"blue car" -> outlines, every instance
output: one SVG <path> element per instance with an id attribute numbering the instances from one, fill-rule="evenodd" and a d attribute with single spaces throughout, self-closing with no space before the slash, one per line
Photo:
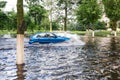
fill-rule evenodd
<path id="1" fill-rule="evenodd" d="M 38 33 L 30 37 L 29 44 L 36 43 L 36 42 L 39 43 L 54 43 L 63 42 L 69 40 L 70 40 L 70 38 L 59 36 L 58 37 L 55 33 L 47 32 L 40 32 L 42 33 Z"/>

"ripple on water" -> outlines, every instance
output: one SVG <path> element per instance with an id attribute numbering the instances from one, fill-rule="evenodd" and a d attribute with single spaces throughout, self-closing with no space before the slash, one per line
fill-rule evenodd
<path id="1" fill-rule="evenodd" d="M 0 57 L 0 75 L 1 73 L 0 78 L 2 80 L 12 80 L 16 79 L 17 76 L 16 71 L 17 71 L 16 64 L 15 65 L 16 61 L 15 56 L 15 51 L 13 50 L 5 50 L 7 51 L 1 50 L 0 53 L 1 54 Z"/>
<path id="2" fill-rule="evenodd" d="M 70 43 L 72 44 L 66 45 L 69 43 L 51 44 L 34 44 L 30 45 L 28 44 L 28 40 L 29 39 L 25 40 L 25 65 L 23 66 L 16 66 L 15 61 L 16 61 L 15 50 L 16 50 L 15 47 L 16 43 L 10 38 L 10 41 L 9 43 L 9 39 L 5 39 L 6 43 L 2 43 L 4 42 L 4 39 L 0 39 L 0 44 L 5 46 L 0 46 L 0 80 L 14 80 L 18 79 L 23 80 L 119 80 L 120 74 L 120 65 L 119 61 L 120 61 L 119 55 L 120 47 L 118 43 L 117 44 L 110 43 L 111 42 L 110 39 L 104 40 L 106 39 L 102 38 L 104 39 L 96 39 L 97 38 L 92 39 L 93 41 L 92 41 L 88 39 L 85 45 L 77 45 Z M 9 45 L 10 43 L 11 42 L 13 42 L 13 45 L 12 43 L 10 47 Z M 108 42 L 104 42 L 104 45 L 102 41 L 106 41 L 108 40 Z M 96 40 L 98 41 L 96 43 L 95 40 Z M 99 44 L 99 45 L 97 44 L 98 42 Z M 119 43 L 119 38 L 118 41 Z"/>
<path id="3" fill-rule="evenodd" d="M 79 57 L 81 61 L 83 58 L 79 56 L 81 50 L 78 49 L 81 49 L 80 46 L 53 46 L 47 45 L 49 46 L 36 46 L 35 50 L 33 50 L 35 49 L 29 46 L 28 48 L 29 50 L 28 56 L 27 54 L 26 59 L 26 66 L 25 66 L 27 70 L 27 72 L 31 72 L 26 74 L 31 75 L 35 75 L 32 77 L 35 78 L 34 76 L 41 76 L 42 78 L 41 80 L 53 79 L 53 80 L 58 78 L 58 79 L 68 75 L 72 75 L 76 73 L 77 74 L 75 75 L 83 73 L 82 72 L 82 68 L 79 64 L 79 63 L 74 64 L 75 60 Z M 31 53 L 35 51 L 36 53 L 35 54 Z M 33 73 L 38 73 L 37 75 Z M 76 54 L 76 50 L 78 51 Z M 33 65 L 30 64 L 35 64 Z"/>

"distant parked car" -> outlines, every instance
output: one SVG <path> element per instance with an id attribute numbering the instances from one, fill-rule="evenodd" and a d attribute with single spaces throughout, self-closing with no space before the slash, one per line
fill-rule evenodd
<path id="1" fill-rule="evenodd" d="M 29 44 L 36 43 L 36 42 L 39 43 L 54 43 L 63 42 L 71 39 L 66 37 L 61 36 L 57 36 L 55 33 L 49 32 L 40 32 L 42 33 L 38 33 L 30 37 Z"/>

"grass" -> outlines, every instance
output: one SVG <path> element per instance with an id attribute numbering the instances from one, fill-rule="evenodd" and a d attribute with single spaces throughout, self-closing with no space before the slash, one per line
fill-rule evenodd
<path id="1" fill-rule="evenodd" d="M 97 30 L 99 31 L 95 31 L 95 36 L 105 37 L 110 36 L 112 36 L 111 31 L 101 30 Z M 91 35 L 91 31 L 87 32 L 89 31 L 85 32 L 87 31 L 71 31 L 72 34 L 84 35 L 82 36 L 87 35 Z M 9 30 L 11 31 L 5 30 L 0 30 L 0 35 L 9 34 L 14 34 L 15 36 L 16 32 L 16 31 Z M 27 31 L 24 33 L 28 36 L 34 34 L 38 32 L 46 32 L 44 31 L 34 30 L 34 32 L 30 31 Z M 118 30 L 117 35 L 120 36 L 120 31 L 119 32 Z M 48 30 L 48 32 L 49 32 L 49 31 Z"/>
<path id="2" fill-rule="evenodd" d="M 95 32 L 95 36 L 100 36 L 104 37 L 109 36 L 111 35 L 111 31 L 107 31 L 103 30 L 104 31 L 97 31 Z"/>
<path id="3" fill-rule="evenodd" d="M 73 31 L 70 33 L 81 35 L 85 35 L 86 33 L 86 31 Z"/>
<path id="4" fill-rule="evenodd" d="M 95 36 L 99 36 L 104 37 L 109 36 L 113 36 L 112 32 L 110 31 L 108 31 L 105 30 L 101 31 L 95 32 Z M 120 36 L 120 31 L 117 31 L 117 36 Z"/>
<path id="5" fill-rule="evenodd" d="M 0 35 L 9 34 L 16 34 L 17 32 L 18 31 L 8 30 L 10 31 L 6 30 L 0 30 Z M 43 32 L 45 31 L 34 30 L 33 32 L 29 30 L 24 32 L 26 33 L 24 34 L 33 34 L 39 32 Z"/>
<path id="6" fill-rule="evenodd" d="M 111 33 L 111 31 L 101 30 L 97 30 L 99 31 L 95 31 L 95 36 L 103 37 L 112 36 L 113 36 Z M 91 31 L 87 32 L 89 31 L 85 32 L 87 31 L 73 31 L 71 32 L 79 35 L 91 35 L 93 33 Z M 120 31 L 118 31 L 117 34 L 117 36 L 120 36 Z"/>
<path id="7" fill-rule="evenodd" d="M 8 30 L 10 31 L 6 30 L 0 30 L 0 35 L 9 34 L 16 34 L 16 31 Z"/>

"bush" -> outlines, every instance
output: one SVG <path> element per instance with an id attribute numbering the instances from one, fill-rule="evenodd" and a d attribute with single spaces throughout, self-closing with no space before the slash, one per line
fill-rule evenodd
<path id="1" fill-rule="evenodd" d="M 106 29 L 106 24 L 107 23 L 103 22 L 97 21 L 99 22 L 96 22 L 94 26 L 96 30 L 106 30 L 107 28 Z"/>

